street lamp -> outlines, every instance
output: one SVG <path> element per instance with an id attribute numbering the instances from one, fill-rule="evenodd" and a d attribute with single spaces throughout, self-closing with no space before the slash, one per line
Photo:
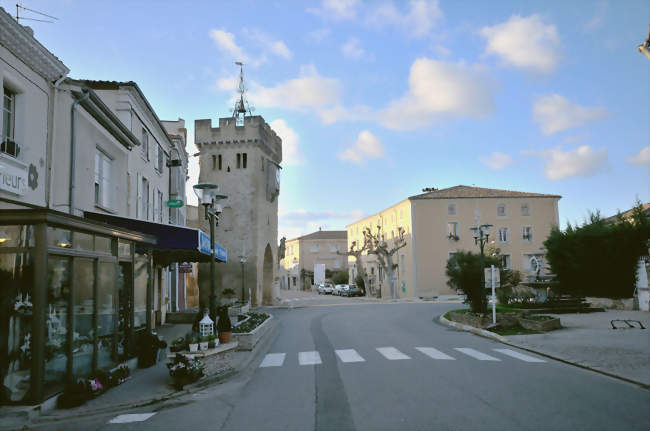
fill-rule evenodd
<path id="1" fill-rule="evenodd" d="M 222 211 L 222 207 L 215 202 L 227 198 L 226 195 L 217 194 L 218 185 L 209 183 L 200 183 L 193 186 L 193 189 L 198 199 L 204 207 L 204 218 L 209 221 L 210 227 L 211 258 L 210 261 L 210 278 L 211 286 L 209 302 L 210 314 L 212 319 L 216 321 L 217 311 L 216 284 L 215 249 L 215 225 L 218 224 L 219 215 Z"/>
<path id="2" fill-rule="evenodd" d="M 247 256 L 246 256 L 243 251 L 241 256 L 239 256 L 240 260 L 241 268 L 241 277 L 242 281 L 241 292 L 241 299 L 243 305 L 245 301 L 245 264 L 247 260 Z"/>
<path id="3" fill-rule="evenodd" d="M 489 237 L 489 228 L 493 226 L 490 224 L 486 224 L 478 225 L 478 218 L 477 221 L 477 225 L 470 228 L 473 237 L 476 245 L 479 245 L 480 249 L 480 256 L 479 258 L 481 274 L 481 312 L 485 311 L 485 292 L 484 287 L 485 283 L 484 276 L 484 246 L 488 243 Z"/>

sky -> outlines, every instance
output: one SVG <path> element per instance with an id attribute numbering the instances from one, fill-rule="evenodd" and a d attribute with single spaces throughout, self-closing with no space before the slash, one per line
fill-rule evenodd
<path id="1" fill-rule="evenodd" d="M 561 225 L 583 221 L 589 212 L 599 210 L 605 217 L 631 208 L 637 199 L 650 202 L 650 61 L 635 48 L 647 38 L 650 19 L 650 1 L 595 1 L 343 0 L 301 1 L 159 1 L 25 0 L 22 5 L 59 18 L 53 23 L 23 21 L 34 29 L 36 38 L 71 68 L 71 78 L 136 81 L 162 120 L 185 119 L 189 135 L 188 154 L 194 154 L 193 125 L 195 120 L 230 116 L 238 71 L 234 61 L 243 61 L 248 100 L 284 141 L 279 208 L 279 237 L 293 238 L 319 229 L 338 229 L 431 187 L 443 188 L 464 185 L 562 195 L 559 205 Z M 198 181 L 198 159 L 191 158 L 187 197 L 190 204 L 197 202 L 190 187 Z M 0 0 L 1 7 L 15 15 L 15 1 Z M 44 18 L 25 12 L 25 16 Z"/>

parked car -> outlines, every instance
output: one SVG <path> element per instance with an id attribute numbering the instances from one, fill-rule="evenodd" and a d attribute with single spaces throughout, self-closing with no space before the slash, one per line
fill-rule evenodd
<path id="1" fill-rule="evenodd" d="M 332 285 L 328 283 L 324 283 L 319 285 L 317 289 L 317 290 L 319 294 L 332 294 L 334 289 Z"/>
<path id="2" fill-rule="evenodd" d="M 348 289 L 341 292 L 342 295 L 345 296 L 351 297 L 358 296 L 364 296 L 365 294 L 363 290 L 355 285 L 350 285 Z"/>
<path id="3" fill-rule="evenodd" d="M 345 284 L 339 284 L 334 287 L 334 291 L 331 293 L 334 295 L 342 296 L 342 292 L 349 289 L 349 286 Z"/>

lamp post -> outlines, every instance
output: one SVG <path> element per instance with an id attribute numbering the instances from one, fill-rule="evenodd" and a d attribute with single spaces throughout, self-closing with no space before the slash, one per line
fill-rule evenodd
<path id="1" fill-rule="evenodd" d="M 226 195 L 217 194 L 218 186 L 210 183 L 200 183 L 193 186 L 194 192 L 201 203 L 204 207 L 204 218 L 209 221 L 210 227 L 211 258 L 210 259 L 210 281 L 211 285 L 209 301 L 209 306 L 211 318 L 215 321 L 217 314 L 216 279 L 215 254 L 215 231 L 215 225 L 218 224 L 219 215 L 222 211 L 221 206 L 216 203 L 218 200 L 227 199 Z"/>
<path id="2" fill-rule="evenodd" d="M 243 252 L 241 256 L 239 256 L 240 260 L 241 268 L 241 275 L 242 283 L 241 290 L 242 288 L 241 295 L 241 299 L 243 305 L 245 302 L 245 264 L 247 260 L 247 257 Z"/>
<path id="3" fill-rule="evenodd" d="M 486 307 L 485 300 L 485 294 L 484 287 L 485 283 L 484 276 L 484 246 L 488 243 L 489 237 L 489 228 L 493 226 L 490 224 L 485 224 L 479 225 L 477 220 L 476 226 L 470 228 L 473 237 L 475 242 L 480 248 L 480 258 L 479 258 L 481 274 L 481 284 L 480 288 L 481 296 L 481 312 L 484 312 Z"/>

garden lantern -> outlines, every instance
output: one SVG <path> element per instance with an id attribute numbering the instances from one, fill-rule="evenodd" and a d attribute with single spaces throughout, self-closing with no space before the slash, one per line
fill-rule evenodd
<path id="1" fill-rule="evenodd" d="M 206 310 L 202 319 L 199 323 L 199 328 L 201 337 L 206 337 L 214 334 L 214 321 L 210 318 L 207 310 Z"/>

